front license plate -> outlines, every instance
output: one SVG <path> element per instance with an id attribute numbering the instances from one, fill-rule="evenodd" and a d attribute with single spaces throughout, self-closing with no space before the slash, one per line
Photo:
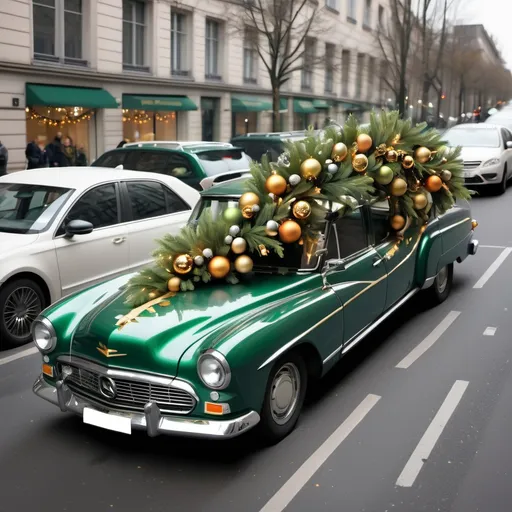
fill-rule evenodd
<path id="1" fill-rule="evenodd" d="M 83 413 L 83 422 L 87 424 L 114 431 L 127 434 L 131 434 L 131 420 L 130 418 L 117 415 L 104 413 L 91 408 L 84 408 Z"/>
<path id="2" fill-rule="evenodd" d="M 465 178 L 469 178 L 473 175 L 470 174 L 472 173 L 468 171 L 464 171 L 463 174 L 463 175 Z"/>

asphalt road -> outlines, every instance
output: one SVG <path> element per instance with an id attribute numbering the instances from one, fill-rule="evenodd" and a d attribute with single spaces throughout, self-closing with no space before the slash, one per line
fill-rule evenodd
<path id="1" fill-rule="evenodd" d="M 40 356 L 17 351 L 0 353 L 0 512 L 120 511 L 161 512 L 179 511 L 288 512 L 332 511 L 355 512 L 510 512 L 512 508 L 512 293 L 512 258 L 506 248 L 512 247 L 512 189 L 502 197 L 484 197 L 473 200 L 473 215 L 481 223 L 476 232 L 481 245 L 478 255 L 455 267 L 455 285 L 450 297 L 441 307 L 426 309 L 419 294 L 351 353 L 308 395 L 306 408 L 295 432 L 277 446 L 262 448 L 253 434 L 223 443 L 165 437 L 149 438 L 139 431 L 128 437 L 83 424 L 79 418 L 64 413 L 32 395 L 31 386 L 39 371 Z"/>

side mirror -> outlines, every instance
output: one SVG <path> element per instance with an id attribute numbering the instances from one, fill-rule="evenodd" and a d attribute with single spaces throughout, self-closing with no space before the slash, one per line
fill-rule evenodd
<path id="1" fill-rule="evenodd" d="M 328 289 L 330 285 L 327 281 L 327 275 L 329 271 L 336 268 L 337 270 L 342 271 L 346 269 L 341 259 L 329 259 L 325 261 L 322 271 L 322 276 L 323 288 L 324 290 Z"/>
<path id="2" fill-rule="evenodd" d="M 93 224 L 87 221 L 80 220 L 72 220 L 66 224 L 65 229 L 65 238 L 71 238 L 76 235 L 84 235 L 88 234 L 92 232 L 94 228 Z"/>
<path id="3" fill-rule="evenodd" d="M 508 149 L 512 149 L 512 141 L 507 141 L 506 144 L 506 148 Z"/>

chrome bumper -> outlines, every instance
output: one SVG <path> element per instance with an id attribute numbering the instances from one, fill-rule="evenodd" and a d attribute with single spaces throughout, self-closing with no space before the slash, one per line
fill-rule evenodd
<path id="1" fill-rule="evenodd" d="M 235 437 L 254 427 L 260 420 L 259 414 L 253 411 L 237 418 L 226 420 L 210 420 L 178 417 L 172 416 L 163 416 L 155 403 L 147 403 L 144 409 L 144 413 L 125 411 L 117 413 L 113 410 L 112 414 L 118 414 L 131 419 L 132 429 L 146 430 L 149 436 L 153 437 L 162 434 L 172 434 L 195 437 L 222 439 Z M 55 387 L 47 383 L 41 374 L 34 383 L 33 390 L 36 395 L 59 407 L 64 412 L 71 412 L 83 416 L 83 411 L 85 407 L 107 412 L 104 407 L 89 400 L 75 395 L 64 382 L 58 381 Z"/>
<path id="2" fill-rule="evenodd" d="M 477 253 L 479 245 L 479 241 L 477 240 L 473 240 L 469 243 L 468 248 L 468 254 L 470 255 L 474 255 Z"/>

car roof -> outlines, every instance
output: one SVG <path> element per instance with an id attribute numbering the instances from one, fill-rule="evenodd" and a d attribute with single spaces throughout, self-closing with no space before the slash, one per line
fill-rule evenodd
<path id="1" fill-rule="evenodd" d="M 305 130 L 300 131 L 280 132 L 269 132 L 267 133 L 263 132 L 259 133 L 257 132 L 253 132 L 242 135 L 238 135 L 230 139 L 233 141 L 251 139 L 267 139 L 271 138 L 280 140 L 295 139 L 303 139 L 307 136 Z"/>
<path id="2" fill-rule="evenodd" d="M 121 179 L 146 179 L 155 178 L 165 181 L 171 181 L 170 177 L 160 174 L 99 167 L 65 167 L 61 168 L 44 168 L 14 172 L 0 177 L 0 183 L 15 183 L 53 186 L 74 189 L 86 189 L 93 185 Z"/>
<path id="3" fill-rule="evenodd" d="M 242 178 L 231 180 L 227 182 L 214 185 L 214 186 L 206 190 L 201 192 L 201 197 L 222 196 L 239 196 L 246 192 L 245 184 L 249 177 L 242 177 Z"/>
<path id="4" fill-rule="evenodd" d="M 449 130 L 472 129 L 476 129 L 495 130 L 501 128 L 501 126 L 495 124 L 487 123 L 465 123 L 463 124 L 459 124 L 449 128 Z"/>
<path id="5" fill-rule="evenodd" d="M 119 151 L 131 150 L 154 149 L 158 149 L 171 150 L 192 153 L 196 153 L 202 151 L 209 151 L 219 149 L 242 149 L 240 148 L 235 148 L 232 143 L 201 141 L 140 141 L 142 142 L 130 143 L 125 144 L 122 148 L 118 148 Z"/>

